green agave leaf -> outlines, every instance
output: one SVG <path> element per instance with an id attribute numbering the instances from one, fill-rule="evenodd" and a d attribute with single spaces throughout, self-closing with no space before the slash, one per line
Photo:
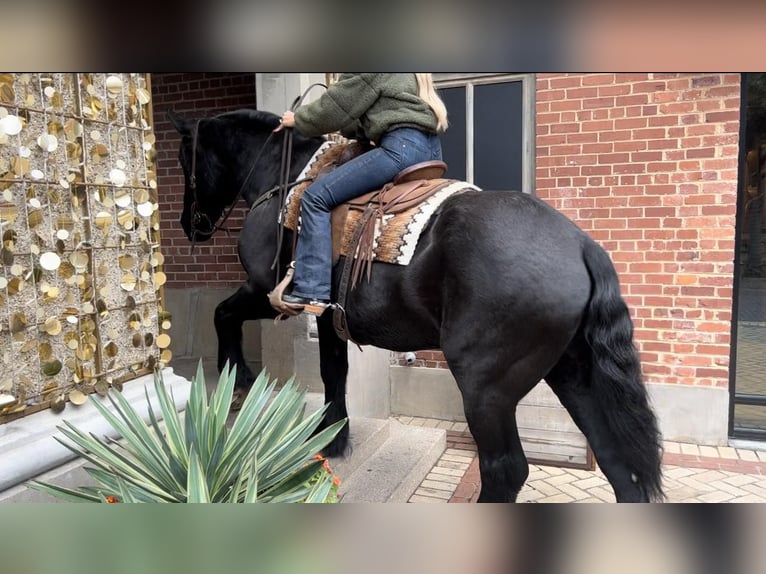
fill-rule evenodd
<path id="1" fill-rule="evenodd" d="M 199 453 L 199 421 L 194 413 L 188 409 L 184 412 L 184 430 L 186 446 L 190 454 L 192 450 Z M 191 463 L 189 457 L 189 466 Z"/>
<path id="2" fill-rule="evenodd" d="M 204 379 L 204 374 L 202 365 L 201 359 L 198 363 L 196 374 L 192 380 L 190 394 L 185 411 L 185 417 L 191 416 L 196 431 L 193 438 L 188 435 L 189 425 L 186 425 L 187 435 L 187 447 L 189 451 L 194 447 L 199 456 L 204 455 L 204 446 L 200 442 L 200 436 L 204 436 L 204 432 L 206 422 L 207 400 L 207 394 Z M 197 440 L 189 442 L 192 438 Z"/>
<path id="3" fill-rule="evenodd" d="M 245 440 L 240 445 L 239 460 L 248 459 L 253 456 L 261 457 L 259 453 L 264 447 L 264 443 L 269 440 L 273 440 L 273 436 L 271 437 L 266 436 L 264 429 L 277 411 L 273 409 L 266 409 L 256 422 Z M 222 472 L 225 475 L 232 471 L 238 464 L 236 459 L 221 464 Z"/>
<path id="4" fill-rule="evenodd" d="M 224 452 L 218 466 L 218 476 L 217 485 L 230 483 L 235 475 L 241 471 L 244 461 L 249 460 L 260 440 L 260 432 L 265 422 L 265 416 L 264 410 L 276 383 L 269 383 L 265 373 L 261 372 L 246 398 L 242 408 L 233 424 L 224 448 Z"/>
<path id="5" fill-rule="evenodd" d="M 190 453 L 190 463 L 187 487 L 188 498 L 186 502 L 193 503 L 206 503 L 211 502 L 206 482 L 201 463 L 196 451 L 192 450 Z"/>
<path id="6" fill-rule="evenodd" d="M 77 448 L 58 438 L 53 437 L 59 442 L 80 456 L 103 470 L 117 474 L 129 481 L 134 483 L 159 496 L 167 497 L 168 493 L 157 485 L 151 470 L 142 466 L 141 461 L 134 460 L 126 458 L 114 449 L 104 444 L 94 435 L 86 435 L 73 427 L 69 428 L 59 427 L 61 431 L 66 437 L 75 442 L 80 442 L 83 448 Z M 66 420 L 65 424 L 71 426 Z"/>
<path id="7" fill-rule="evenodd" d="M 242 418 L 250 423 L 252 432 L 247 435 L 248 441 L 261 440 L 255 454 L 259 461 L 259 491 L 276 484 L 291 472 L 298 470 L 318 452 L 328 444 L 345 423 L 341 422 L 313 438 L 311 443 L 300 451 L 294 453 L 285 461 L 281 461 L 275 470 L 274 466 L 277 458 L 287 452 L 291 452 L 313 433 L 320 423 L 327 407 L 324 407 L 301 422 L 302 413 L 305 409 L 305 392 L 296 390 L 292 379 L 276 395 L 266 411 L 262 413 L 254 425 L 251 419 Z M 247 398 L 254 404 L 263 404 L 268 397 L 258 397 L 252 393 L 264 389 L 265 376 L 260 376 Z M 234 464 L 227 466 L 223 465 L 222 475 L 228 472 L 243 472 L 241 468 L 234 470 Z M 247 414 L 244 405 L 240 416 Z M 283 443 L 284 449 L 277 448 Z M 239 417 L 234 425 L 241 421 Z M 243 439 L 240 444 L 247 442 Z M 248 448 L 252 447 L 249 441 Z"/>
<path id="8" fill-rule="evenodd" d="M 254 446 L 261 429 L 265 422 L 265 415 L 264 411 L 275 386 L 276 382 L 269 383 L 262 372 L 251 388 L 240 411 L 233 424 L 230 432 L 221 462 L 222 467 L 228 464 L 233 460 L 241 459 L 244 454 L 249 454 Z"/>
<path id="9" fill-rule="evenodd" d="M 60 443 L 92 464 L 86 470 L 100 486 L 82 487 L 77 491 L 37 482 L 37 488 L 68 500 L 99 502 L 106 496 L 115 496 L 122 502 L 318 502 L 325 501 L 332 488 L 332 476 L 326 473 L 316 474 L 322 463 L 310 459 L 332 440 L 346 421 L 341 421 L 312 436 L 324 416 L 326 407 L 305 417 L 305 391 L 297 388 L 293 377 L 276 393 L 276 385 L 263 370 L 257 377 L 229 431 L 226 425 L 236 379 L 236 365 L 232 368 L 226 365 L 208 402 L 202 365 L 200 360 L 187 404 L 183 423 L 176 409 L 172 391 L 165 386 L 160 373 L 155 373 L 154 382 L 160 413 L 153 409 L 147 388 L 145 392 L 149 416 L 148 425 L 123 395 L 109 395 L 113 410 L 99 401 L 93 401 L 99 412 L 122 438 L 119 442 L 82 432 L 66 421 L 60 429 L 65 440 L 55 437 Z"/>
<path id="10" fill-rule="evenodd" d="M 101 501 L 99 496 L 93 495 L 77 490 L 62 487 L 38 481 L 24 483 L 27 487 L 50 495 L 57 498 L 71 502 L 87 503 L 86 502 L 96 503 Z"/>
<path id="11" fill-rule="evenodd" d="M 312 490 L 306 497 L 304 501 L 306 503 L 325 503 L 330 493 L 333 486 L 333 476 L 328 473 L 323 473 L 317 482 L 313 486 Z"/>
<path id="12" fill-rule="evenodd" d="M 159 401 L 163 419 L 167 432 L 167 437 L 168 443 L 175 457 L 185 470 L 188 466 L 188 452 L 181 422 L 175 407 L 175 403 L 171 388 L 170 395 L 159 372 L 154 378 L 155 391 Z"/>
<path id="13" fill-rule="evenodd" d="M 143 420 L 121 394 L 112 392 L 109 397 L 114 407 L 123 421 L 121 421 L 96 399 L 90 400 L 125 441 L 125 445 L 119 445 L 137 459 L 141 461 L 149 468 L 159 484 L 169 492 L 182 490 L 171 471 L 161 444 L 157 438 L 149 430 Z"/>
<path id="14" fill-rule="evenodd" d="M 322 422 L 326 407 L 323 408 L 304 419 L 293 420 L 290 428 L 286 426 L 280 434 L 272 440 L 263 439 L 259 455 L 264 466 L 269 465 L 285 452 L 290 452 L 304 444 L 311 436 Z M 334 433 L 332 437 L 325 435 L 317 435 L 312 441 L 310 448 L 315 448 L 314 452 L 309 452 L 307 456 L 312 456 L 318 452 L 334 438 Z M 336 434 L 346 421 L 339 421 Z M 326 439 L 326 443 L 321 442 Z"/>
<path id="15" fill-rule="evenodd" d="M 251 475 L 252 471 L 246 472 L 244 469 L 235 475 L 233 483 L 226 496 L 224 501 L 230 503 L 236 503 L 240 502 L 242 492 L 248 490 L 251 480 L 255 480 L 257 485 L 257 477 L 252 477 Z M 256 461 L 253 458 L 253 463 Z"/>
<path id="16" fill-rule="evenodd" d="M 182 502 L 185 500 L 185 493 L 182 497 L 160 496 L 150 493 L 139 485 L 129 483 L 113 472 L 110 472 L 95 468 L 85 468 L 86 472 L 102 485 L 103 488 L 85 487 L 81 487 L 81 490 L 97 493 L 102 492 L 107 495 L 111 495 L 120 498 L 122 488 L 128 488 L 136 502 L 153 503 Z M 118 482 L 121 481 L 124 487 Z"/>
<path id="17" fill-rule="evenodd" d="M 118 476 L 117 475 L 116 480 L 120 490 L 120 495 L 119 500 L 124 503 L 134 503 L 139 502 L 132 492 L 125 480 Z"/>
<path id="18" fill-rule="evenodd" d="M 98 401 L 91 401 L 107 420 L 114 430 L 123 437 L 125 443 L 116 443 L 111 439 L 107 440 L 117 448 L 111 449 L 116 455 L 118 448 L 130 454 L 129 459 L 141 462 L 145 469 L 144 476 L 154 476 L 154 481 L 167 491 L 179 490 L 180 488 L 171 472 L 161 446 L 155 437 L 151 434 L 143 421 L 122 395 L 111 393 L 112 404 L 122 419 L 118 418 L 107 408 Z M 106 441 L 98 441 L 102 444 L 106 445 Z"/>
<path id="19" fill-rule="evenodd" d="M 94 435 L 86 434 L 73 426 L 68 421 L 64 421 L 64 426 L 58 427 L 61 433 L 74 444 L 69 443 L 57 437 L 53 437 L 59 442 L 74 452 L 97 466 L 106 470 L 113 468 L 123 473 L 138 476 L 142 476 L 149 472 L 149 469 L 141 465 L 140 461 L 135 461 L 126 457 Z"/>
<path id="20" fill-rule="evenodd" d="M 263 502 L 284 504 L 291 503 L 301 503 L 305 501 L 311 490 L 308 486 L 303 486 L 303 487 L 279 494 L 275 496 L 265 497 L 264 498 Z"/>
<path id="21" fill-rule="evenodd" d="M 160 441 L 168 461 L 170 471 L 174 478 L 176 483 L 180 485 L 185 482 L 187 473 L 186 467 L 184 463 L 187 457 L 180 459 L 176 454 L 173 448 L 166 438 L 165 434 L 160 428 L 159 422 L 152 407 L 148 393 L 148 389 L 145 388 L 145 395 L 147 400 L 148 412 L 150 419 L 150 423 L 156 435 Z"/>
<path id="22" fill-rule="evenodd" d="M 271 469 L 269 476 L 262 479 L 262 488 L 269 488 L 272 484 L 277 483 L 290 475 L 306 461 L 310 459 L 333 439 L 345 423 L 345 419 L 333 424 L 302 444 L 294 445 L 292 449 L 282 451 L 280 457 L 273 459 L 275 462 Z"/>
<path id="23" fill-rule="evenodd" d="M 263 416 L 265 423 L 260 433 L 262 450 L 270 449 L 272 445 L 280 440 L 300 419 L 304 406 L 302 393 L 298 393 L 290 386 L 284 386 L 273 399 Z"/>
<path id="24" fill-rule="evenodd" d="M 274 496 L 278 494 L 287 493 L 295 489 L 307 485 L 308 481 L 322 469 L 323 461 L 313 460 L 298 469 L 291 475 L 278 482 L 271 487 L 262 489 L 262 496 Z M 308 492 L 308 487 L 305 492 Z"/>
<path id="25" fill-rule="evenodd" d="M 247 431 L 251 425 L 243 421 L 262 411 L 276 385 L 276 380 L 270 381 L 269 377 L 265 371 L 261 371 L 252 385 L 232 426 L 231 432 L 230 436 L 235 437 L 238 432 Z"/>
<path id="26" fill-rule="evenodd" d="M 224 450 L 226 441 L 225 436 L 219 438 L 212 450 L 207 461 L 203 463 L 201 460 L 201 462 L 204 466 L 203 470 L 204 470 L 206 479 L 209 485 L 215 485 L 215 480 L 219 470 L 218 466 Z"/>
<path id="27" fill-rule="evenodd" d="M 233 396 L 233 392 L 235 384 L 237 371 L 236 364 L 230 371 L 228 361 L 220 375 L 218 385 L 212 395 L 210 405 L 210 412 L 216 428 L 226 429 L 226 425 Z"/>
<path id="28" fill-rule="evenodd" d="M 258 462 L 257 457 L 253 457 L 251 467 L 246 486 L 243 503 L 258 503 Z"/>
<path id="29" fill-rule="evenodd" d="M 226 421 L 233 394 L 234 383 L 236 378 L 236 366 L 230 370 L 228 360 L 219 377 L 218 384 L 211 397 L 206 419 L 205 434 L 207 438 L 208 453 L 212 453 L 220 438 L 227 435 Z"/>

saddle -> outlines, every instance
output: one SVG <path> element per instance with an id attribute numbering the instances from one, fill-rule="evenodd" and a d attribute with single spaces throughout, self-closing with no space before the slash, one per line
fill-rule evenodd
<path id="1" fill-rule="evenodd" d="M 331 212 L 333 248 L 333 266 L 343 254 L 368 259 L 372 257 L 371 253 L 357 250 L 356 242 L 351 241 L 358 218 L 368 206 L 374 205 L 379 216 L 399 214 L 416 206 L 433 195 L 446 180 L 440 179 L 446 171 L 447 165 L 442 161 L 430 161 L 417 164 L 402 171 L 389 183 L 381 189 L 367 193 L 338 206 Z M 306 188 L 321 175 L 372 149 L 369 144 L 355 141 L 347 144 L 333 144 L 312 160 L 299 178 L 305 181 L 292 190 L 288 196 L 282 221 L 285 227 L 298 232 L 301 197 Z"/>
<path id="2" fill-rule="evenodd" d="M 348 238 L 344 243 L 344 236 L 348 236 L 347 222 L 350 211 L 363 212 L 374 207 L 377 217 L 381 218 L 385 215 L 392 215 L 408 210 L 427 199 L 442 187 L 445 181 L 441 176 L 446 172 L 447 166 L 445 162 L 436 160 L 416 164 L 400 172 L 394 180 L 381 189 L 367 193 L 338 206 L 331 212 L 333 247 L 333 264 L 337 263 L 343 251 L 350 257 L 356 256 L 359 260 L 372 261 L 372 241 L 357 245 L 353 240 L 349 246 Z M 367 228 L 362 231 L 360 240 L 364 242 L 368 235 L 374 232 L 374 226 L 367 222 Z"/>

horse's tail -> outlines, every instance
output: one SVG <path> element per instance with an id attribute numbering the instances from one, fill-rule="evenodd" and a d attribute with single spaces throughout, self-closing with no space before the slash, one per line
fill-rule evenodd
<path id="1" fill-rule="evenodd" d="M 592 375 L 593 395 L 600 407 L 609 429 L 631 464 L 632 470 L 650 500 L 658 500 L 663 498 L 661 471 L 662 446 L 660 434 L 655 416 L 650 407 L 646 388 L 642 381 L 639 357 L 633 342 L 633 324 L 626 304 L 621 296 L 618 276 L 608 255 L 596 242 L 587 239 L 583 248 L 584 261 L 591 278 L 592 288 L 584 325 L 585 338 L 592 351 Z"/>

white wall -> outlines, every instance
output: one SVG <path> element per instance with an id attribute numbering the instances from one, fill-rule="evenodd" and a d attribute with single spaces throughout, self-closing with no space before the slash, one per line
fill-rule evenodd
<path id="1" fill-rule="evenodd" d="M 289 108 L 296 97 L 300 97 L 310 85 L 317 82 L 326 83 L 326 73 L 293 73 L 289 74 L 279 73 L 256 73 L 256 98 L 258 109 L 280 114 Z M 303 103 L 307 103 L 315 100 L 324 92 L 322 87 L 314 87 L 308 94 Z"/>

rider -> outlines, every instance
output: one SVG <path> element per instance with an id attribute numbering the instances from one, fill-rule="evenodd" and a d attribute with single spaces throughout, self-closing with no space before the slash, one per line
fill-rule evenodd
<path id="1" fill-rule="evenodd" d="M 336 206 L 368 192 L 381 188 L 404 169 L 420 162 L 442 159 L 441 146 L 437 133 L 447 129 L 447 113 L 444 104 L 434 89 L 431 74 L 396 74 L 362 73 L 358 74 L 343 74 L 318 100 L 283 114 L 280 126 L 274 131 L 295 127 L 302 135 L 315 136 L 338 131 L 347 138 L 373 142 L 374 146 L 371 150 L 345 163 L 318 179 L 307 188 L 301 199 L 301 229 L 297 242 L 293 292 L 283 296 L 283 302 L 303 306 L 306 311 L 320 316 L 330 303 L 332 263 L 331 210 Z"/>

